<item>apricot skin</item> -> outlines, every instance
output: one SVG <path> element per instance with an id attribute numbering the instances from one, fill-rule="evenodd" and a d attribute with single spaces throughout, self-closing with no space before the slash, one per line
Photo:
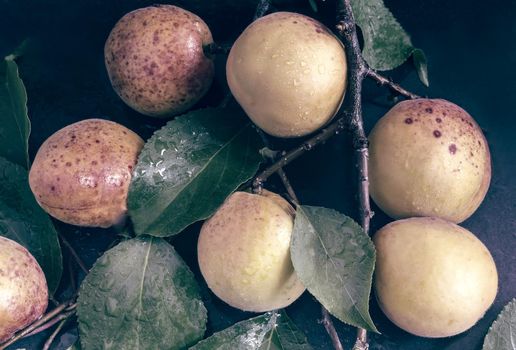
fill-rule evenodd
<path id="1" fill-rule="evenodd" d="M 33 256 L 22 246 L 16 242 L 0 236 L 0 343 L 8 339 L 17 331 L 23 328 L 39 318 L 45 312 L 48 302 L 48 289 L 46 280 L 43 271 Z"/>
<path id="2" fill-rule="evenodd" d="M 324 25 L 309 17 L 300 14 L 287 12 L 277 12 L 261 18 L 249 25 L 236 41 L 231 49 L 226 66 L 226 73 L 229 86 L 236 99 L 254 123 L 268 134 L 280 137 L 298 137 L 312 133 L 327 124 L 337 112 L 343 100 L 346 88 L 347 70 L 346 56 L 342 44 Z"/>
<path id="3" fill-rule="evenodd" d="M 230 305 L 245 311 L 262 312 L 286 307 L 297 299 L 305 289 L 297 277 L 290 259 L 290 240 L 292 232 L 294 211 L 287 201 L 275 194 L 264 191 L 264 195 L 260 195 L 238 192 L 232 194 L 210 219 L 206 221 L 202 227 L 198 243 L 198 257 L 200 269 L 210 289 L 221 299 Z"/>
<path id="4" fill-rule="evenodd" d="M 491 176 L 491 164 L 489 148 L 481 129 L 467 112 L 453 103 L 439 99 L 417 99 L 398 103 L 383 117 L 377 123 L 369 135 L 370 148 L 369 173 L 371 197 L 384 212 L 395 219 L 417 216 L 433 216 L 459 223 L 471 216 L 483 201 L 489 187 Z"/>
<path id="5" fill-rule="evenodd" d="M 122 17 L 112 30 L 106 42 L 104 50 L 106 68 L 114 90 L 127 105 L 144 115 L 161 118 L 167 118 L 185 111 L 195 104 L 208 90 L 214 77 L 214 64 L 212 59 L 204 54 L 203 46 L 213 43 L 211 32 L 205 22 L 198 16 L 184 9 L 170 5 L 156 5 L 135 10 Z"/>
<path id="6" fill-rule="evenodd" d="M 482 242 L 469 231 L 453 223 L 437 218 L 425 217 L 400 220 L 390 223 L 378 231 L 373 238 L 377 253 L 374 284 L 379 305 L 389 319 L 401 328 L 415 335 L 426 337 L 446 337 L 458 334 L 472 327 L 484 314 L 493 302 L 497 294 L 498 278 L 496 266 L 491 254 Z"/>

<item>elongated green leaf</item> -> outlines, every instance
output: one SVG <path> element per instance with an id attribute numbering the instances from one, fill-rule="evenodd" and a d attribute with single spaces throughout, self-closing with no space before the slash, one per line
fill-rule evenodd
<path id="1" fill-rule="evenodd" d="M 123 242 L 106 252 L 95 264 L 81 285 L 77 308 L 81 345 L 84 350 L 95 349 L 183 349 L 201 339 L 206 329 L 207 312 L 200 298 L 199 288 L 192 273 L 170 244 L 162 239 L 145 236 Z"/>
<path id="2" fill-rule="evenodd" d="M 408 35 L 397 21 L 391 12 L 384 4 L 382 0 L 352 0 L 351 3 L 356 22 L 362 31 L 364 39 L 363 55 L 368 64 L 374 69 L 381 70 L 390 70 L 396 68 L 406 61 L 409 56 L 414 53 L 414 48 Z M 425 54 L 420 49 L 417 55 Z"/>
<path id="3" fill-rule="evenodd" d="M 28 118 L 27 105 L 27 96 L 25 88 L 22 81 L 19 76 L 17 66 L 13 56 L 9 56 L 0 62 L 0 117 L 2 121 L 0 128 L 0 156 L 27 169 L 29 168 L 28 146 L 28 142 L 30 131 L 30 122 Z"/>
<path id="4" fill-rule="evenodd" d="M 129 191 L 128 208 L 137 233 L 163 237 L 177 234 L 190 224 L 209 217 L 238 186 L 252 177 L 257 171 L 261 158 L 259 154 L 261 142 L 241 110 L 233 109 L 211 108 L 192 112 L 177 118 L 158 131 L 154 135 L 145 145 L 140 155 Z"/>
<path id="5" fill-rule="evenodd" d="M 370 317 L 368 306 L 375 260 L 375 249 L 371 240 L 353 220 L 333 210 L 319 207 L 299 206 L 296 215 L 291 246 L 291 258 L 297 274 L 310 293 L 333 315 L 342 321 L 351 325 L 378 332 Z"/>
<path id="6" fill-rule="evenodd" d="M 516 299 L 514 299 L 506 305 L 490 328 L 483 345 L 483 350 L 516 350 Z"/>
<path id="7" fill-rule="evenodd" d="M 416 68 L 417 73 L 420 80 L 424 85 L 428 87 L 429 85 L 428 71 L 427 60 L 425 55 L 423 51 L 419 49 L 415 49 L 412 54 L 414 65 Z"/>
<path id="8" fill-rule="evenodd" d="M 26 247 L 37 260 L 45 274 L 50 294 L 56 290 L 60 281 L 63 268 L 61 251 L 56 231 L 49 217 L 37 203 L 29 187 L 27 170 L 0 157 L 0 235 L 16 241 Z"/>
<path id="9" fill-rule="evenodd" d="M 270 312 L 238 323 L 220 332 L 214 334 L 210 337 L 202 341 L 189 349 L 194 350 L 307 350 L 312 349 L 305 337 L 297 328 L 283 310 L 280 314 L 276 313 Z"/>

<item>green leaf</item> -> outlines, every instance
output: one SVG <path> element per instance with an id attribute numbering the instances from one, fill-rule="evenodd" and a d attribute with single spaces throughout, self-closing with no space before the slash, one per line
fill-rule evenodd
<path id="1" fill-rule="evenodd" d="M 273 346 L 269 347 L 265 349 L 294 350 L 311 350 L 312 348 L 307 339 L 304 333 L 302 333 L 288 316 L 284 310 L 280 310 L 276 323 L 276 327 L 270 331 L 268 338 Z M 265 347 L 261 346 L 264 350 Z"/>
<path id="2" fill-rule="evenodd" d="M 29 169 L 28 142 L 30 131 L 30 122 L 28 118 L 27 105 L 27 96 L 25 88 L 22 81 L 19 76 L 17 64 L 14 60 L 14 56 L 8 56 L 0 62 L 0 114 L 2 121 L 0 128 L 0 156 L 27 169 Z"/>
<path id="3" fill-rule="evenodd" d="M 426 56 L 423 51 L 419 49 L 415 49 L 413 52 L 412 56 L 414 65 L 418 74 L 418 76 L 420 80 L 424 85 L 428 87 L 429 86 L 428 69 Z"/>
<path id="4" fill-rule="evenodd" d="M 516 350 L 516 299 L 514 299 L 506 305 L 490 328 L 483 345 L 483 350 Z"/>
<path id="5" fill-rule="evenodd" d="M 298 329 L 288 317 L 284 311 L 280 313 L 270 312 L 238 323 L 220 332 L 214 334 L 210 337 L 202 341 L 189 349 L 193 350 L 297 350 L 308 350 L 313 348 L 308 343 L 305 336 Z"/>
<path id="6" fill-rule="evenodd" d="M 319 207 L 299 206 L 296 213 L 291 246 L 291 256 L 294 267 L 298 276 L 311 294 L 333 315 L 343 322 L 355 326 L 378 332 L 369 314 L 369 300 L 376 253 L 371 239 L 366 235 L 358 224 L 348 217 L 333 210 Z"/>
<path id="7" fill-rule="evenodd" d="M 162 239 L 144 236 L 120 243 L 106 252 L 97 261 L 85 279 L 80 288 L 77 308 L 81 345 L 84 350 L 95 349 L 182 349 L 195 343 L 202 338 L 206 328 L 207 312 L 201 300 L 198 286 L 192 273 L 170 244 Z"/>
<path id="8" fill-rule="evenodd" d="M 309 0 L 310 5 L 312 9 L 314 12 L 318 12 L 318 8 L 317 4 L 315 0 Z"/>
<path id="9" fill-rule="evenodd" d="M 192 223 L 209 217 L 238 186 L 252 177 L 257 171 L 261 158 L 258 150 L 262 147 L 259 137 L 241 110 L 226 108 L 209 108 L 188 113 L 171 121 L 164 127 L 156 132 L 144 147 L 140 155 L 129 190 L 128 207 L 137 234 L 147 234 L 160 237 L 175 235 Z"/>
<path id="10" fill-rule="evenodd" d="M 382 0 L 352 0 L 351 3 L 356 22 L 362 31 L 364 39 L 363 55 L 368 64 L 374 69 L 379 70 L 390 70 L 402 65 L 415 50 L 408 35 L 397 21 L 391 12 L 384 4 Z"/>
<path id="11" fill-rule="evenodd" d="M 28 249 L 38 262 L 45 274 L 50 294 L 54 293 L 58 286 L 63 271 L 61 250 L 56 231 L 49 217 L 41 208 L 36 201 L 29 187 L 27 170 L 20 166 L 0 157 L 0 235 L 16 241 Z"/>

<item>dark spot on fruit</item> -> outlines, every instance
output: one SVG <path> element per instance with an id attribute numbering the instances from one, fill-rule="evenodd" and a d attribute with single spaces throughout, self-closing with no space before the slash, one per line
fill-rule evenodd
<path id="1" fill-rule="evenodd" d="M 429 114 L 433 113 L 433 109 L 429 107 L 427 108 L 425 108 L 425 112 L 429 113 Z"/>
<path id="2" fill-rule="evenodd" d="M 316 31 L 318 33 L 323 33 L 323 31 L 321 29 L 317 28 Z"/>
<path id="3" fill-rule="evenodd" d="M 143 26 L 147 26 L 147 21 L 145 21 L 141 24 L 143 24 Z"/>
<path id="4" fill-rule="evenodd" d="M 295 24 L 299 23 L 296 21 L 291 22 L 294 24 Z"/>
<path id="5" fill-rule="evenodd" d="M 128 169 L 131 170 L 133 169 L 133 166 L 132 165 L 128 165 Z"/>
<path id="6" fill-rule="evenodd" d="M 433 133 L 434 137 L 438 138 L 441 137 L 442 134 L 441 133 L 439 130 L 434 130 Z"/>
<path id="7" fill-rule="evenodd" d="M 69 167 L 73 164 L 70 162 L 66 162 L 65 166 L 66 165 L 68 167 Z"/>
<path id="8" fill-rule="evenodd" d="M 96 139 L 95 142 L 96 143 L 98 143 L 96 144 L 100 143 L 100 140 Z"/>
<path id="9" fill-rule="evenodd" d="M 451 154 L 455 154 L 457 150 L 457 148 L 455 144 L 451 144 L 449 147 L 449 151 Z"/>
<path id="10" fill-rule="evenodd" d="M 474 156 L 473 152 L 470 151 L 470 156 L 473 157 Z"/>
<path id="11" fill-rule="evenodd" d="M 50 190 L 51 188 L 51 191 L 55 191 L 55 186 L 51 186 Z"/>
<path id="12" fill-rule="evenodd" d="M 94 160 L 94 161 L 91 162 L 91 165 L 97 165 L 98 163 L 98 162 Z"/>
<path id="13" fill-rule="evenodd" d="M 442 119 L 440 118 L 436 118 L 436 122 L 439 123 L 443 122 L 442 121 Z"/>
<path id="14" fill-rule="evenodd" d="M 411 118 L 407 118 L 403 121 L 407 124 L 412 124 L 413 123 L 413 119 Z"/>

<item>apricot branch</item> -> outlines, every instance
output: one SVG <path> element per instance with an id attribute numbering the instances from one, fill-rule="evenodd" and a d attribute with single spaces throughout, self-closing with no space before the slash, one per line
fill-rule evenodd
<path id="1" fill-rule="evenodd" d="M 286 153 L 278 160 L 265 169 L 257 176 L 255 178 L 253 182 L 253 187 L 256 192 L 260 192 L 268 178 L 282 168 L 306 152 L 312 149 L 318 145 L 326 141 L 336 134 L 344 130 L 346 126 L 345 118 L 339 118 L 310 139 L 302 143 L 301 145 Z"/>
<path id="2" fill-rule="evenodd" d="M 367 68 L 366 76 L 374 80 L 379 84 L 383 86 L 385 85 L 395 92 L 409 99 L 416 99 L 421 97 L 405 89 L 398 84 L 395 83 L 391 80 L 381 75 L 377 72 L 371 68 Z"/>
<path id="3" fill-rule="evenodd" d="M 324 326 L 332 341 L 335 350 L 344 350 L 339 338 L 338 334 L 334 326 L 329 313 L 325 307 L 321 305 L 321 312 L 323 317 L 322 322 Z"/>
<path id="4" fill-rule="evenodd" d="M 75 304 L 71 302 L 66 302 L 61 304 L 27 327 L 21 331 L 4 343 L 0 344 L 0 350 L 3 350 L 17 341 L 27 336 L 36 334 L 50 327 L 45 326 L 49 324 L 52 326 L 56 323 L 55 320 L 62 320 L 66 312 L 75 312 Z"/>

